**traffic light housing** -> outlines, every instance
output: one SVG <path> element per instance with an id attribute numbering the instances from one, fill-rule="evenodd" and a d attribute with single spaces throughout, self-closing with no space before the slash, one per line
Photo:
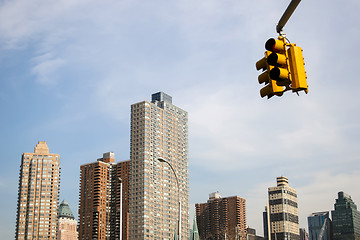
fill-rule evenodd
<path id="1" fill-rule="evenodd" d="M 268 58 L 267 61 L 269 65 L 273 67 L 270 72 L 270 78 L 276 81 L 277 85 L 282 86 L 286 86 L 290 84 L 291 80 L 290 81 L 289 63 L 289 59 L 287 53 L 287 45 L 284 37 L 279 37 L 278 39 L 270 38 L 265 44 L 265 46 L 266 50 L 271 51 L 271 53 Z"/>
<path id="2" fill-rule="evenodd" d="M 271 53 L 270 51 L 266 51 L 265 53 L 265 57 L 260 60 L 256 63 L 256 66 L 257 70 L 263 70 L 263 74 L 259 75 L 258 80 L 259 84 L 265 83 L 267 85 L 261 89 L 260 92 L 261 97 L 265 97 L 266 95 L 269 99 L 270 98 L 275 95 L 280 96 L 283 94 L 283 87 L 276 84 L 276 81 L 270 78 L 270 73 L 273 67 L 268 64 L 268 58 Z"/>
<path id="3" fill-rule="evenodd" d="M 303 90 L 307 93 L 308 92 L 308 88 L 306 80 L 306 74 L 304 65 L 304 61 L 302 53 L 302 49 L 294 44 L 286 43 L 284 36 L 279 36 L 278 39 L 270 38 L 265 44 L 265 57 L 260 60 L 256 63 L 256 70 L 263 70 L 263 73 L 257 78 L 260 84 L 264 83 L 267 85 L 259 91 L 262 98 L 266 96 L 270 98 L 275 95 L 282 96 L 283 92 L 290 90 L 297 92 Z"/>
<path id="4" fill-rule="evenodd" d="M 304 90 L 306 94 L 307 92 L 308 94 L 307 76 L 306 75 L 304 57 L 303 59 L 302 49 L 294 44 L 291 44 L 288 50 L 289 59 L 290 63 L 290 70 L 292 78 L 292 80 L 291 87 L 293 92 L 296 92 Z"/>

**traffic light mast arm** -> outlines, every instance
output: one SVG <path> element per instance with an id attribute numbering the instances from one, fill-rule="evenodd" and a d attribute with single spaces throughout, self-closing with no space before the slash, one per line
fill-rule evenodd
<path id="1" fill-rule="evenodd" d="M 283 28 L 300 2 L 302 0 L 292 0 L 288 7 L 283 14 L 278 23 L 276 27 L 276 31 L 281 35 L 282 31 Z"/>

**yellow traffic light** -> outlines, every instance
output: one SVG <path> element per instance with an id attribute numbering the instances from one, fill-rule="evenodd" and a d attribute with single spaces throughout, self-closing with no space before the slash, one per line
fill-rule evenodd
<path id="1" fill-rule="evenodd" d="M 270 74 L 272 70 L 274 67 L 269 65 L 268 63 L 268 59 L 271 54 L 270 50 L 265 52 L 265 57 L 260 60 L 256 63 L 256 68 L 257 70 L 261 70 L 265 71 L 260 75 L 259 74 L 258 80 L 259 84 L 265 83 L 267 85 L 259 91 L 262 98 L 266 96 L 270 98 L 275 95 L 280 96 L 283 94 L 284 89 L 282 86 L 278 86 L 275 80 L 271 79 Z"/>
<path id="2" fill-rule="evenodd" d="M 257 78 L 260 84 L 264 83 L 267 85 L 259 91 L 262 98 L 266 96 L 269 98 L 274 95 L 281 96 L 286 91 L 291 90 L 294 92 L 303 91 L 308 92 L 307 78 L 304 65 L 305 65 L 302 53 L 302 49 L 294 44 L 286 43 L 284 36 L 279 36 L 278 39 L 270 38 L 265 44 L 265 57 L 260 60 L 256 63 L 256 70 L 263 70 L 263 73 Z"/>
<path id="3" fill-rule="evenodd" d="M 272 51 L 272 52 L 267 59 L 268 64 L 272 66 L 274 66 L 275 67 L 271 69 L 270 74 L 270 78 L 276 81 L 278 86 L 287 86 L 291 83 L 289 68 L 289 59 L 287 53 L 287 45 L 285 39 L 285 38 L 280 36 L 278 39 L 271 38 L 266 42 L 265 47 L 267 50 Z"/>
<path id="4" fill-rule="evenodd" d="M 290 69 L 292 81 L 291 86 L 293 92 L 297 92 L 303 90 L 308 94 L 307 75 L 306 77 L 305 65 L 303 56 L 302 51 L 302 49 L 294 44 L 290 44 L 288 51 L 290 65 Z"/>
<path id="5" fill-rule="evenodd" d="M 280 39 L 276 39 L 272 38 L 268 39 L 266 43 L 265 44 L 265 49 L 272 52 L 282 52 L 286 51 L 286 45 L 285 38 L 281 37 L 278 38 Z"/>

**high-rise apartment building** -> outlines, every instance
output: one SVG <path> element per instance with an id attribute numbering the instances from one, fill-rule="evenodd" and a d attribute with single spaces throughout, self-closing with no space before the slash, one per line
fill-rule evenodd
<path id="1" fill-rule="evenodd" d="M 231 240 L 240 239 L 246 239 L 246 231 L 247 227 L 246 220 L 246 200 L 237 196 L 228 197 L 222 198 L 218 192 L 210 193 L 208 203 L 199 203 L 195 205 L 196 209 L 196 216 L 200 238 L 201 239 L 211 239 L 216 240 L 227 239 Z"/>
<path id="2" fill-rule="evenodd" d="M 332 211 L 333 240 L 360 240 L 360 213 L 357 209 L 356 205 L 351 198 L 351 196 L 343 192 L 338 192 L 338 199 L 336 199 L 336 203 L 334 205 L 335 210 Z"/>
<path id="3" fill-rule="evenodd" d="M 112 202 L 112 209 L 115 209 L 114 215 L 111 219 L 110 225 L 115 226 L 114 228 L 116 233 L 120 231 L 120 225 L 122 226 L 121 231 L 122 236 L 122 240 L 129 240 L 129 191 L 130 169 L 130 160 L 126 161 L 122 161 L 117 163 L 113 165 L 113 174 L 112 189 L 116 189 L 113 194 L 111 204 Z M 120 215 L 123 217 L 120 220 Z M 120 188 L 118 187 L 120 182 Z M 115 239 L 120 239 L 116 237 Z M 122 198 L 122 202 L 120 201 Z M 117 236 L 117 234 L 114 235 Z"/>
<path id="4" fill-rule="evenodd" d="M 79 239 L 87 240 L 92 239 L 104 240 L 113 239 L 120 239 L 120 234 L 122 234 L 122 240 L 128 239 L 128 192 L 129 170 L 129 161 L 115 163 L 115 157 L 113 152 L 103 153 L 103 158 L 99 158 L 96 162 L 81 165 L 79 203 Z M 121 224 L 122 228 L 120 229 Z"/>
<path id="5" fill-rule="evenodd" d="M 277 178 L 277 187 L 268 187 L 268 198 L 269 198 L 267 211 L 268 217 L 268 225 L 269 237 L 272 240 L 300 240 L 299 231 L 298 209 L 297 198 L 297 194 L 295 189 L 289 187 L 288 182 L 288 178 L 282 176 Z"/>
<path id="6" fill-rule="evenodd" d="M 57 240 L 78 240 L 77 223 L 70 208 L 68 204 L 65 200 L 63 200 L 59 207 L 58 216 L 58 217 Z"/>
<path id="7" fill-rule="evenodd" d="M 129 201 L 129 214 L 130 220 L 129 239 L 134 240 L 168 240 L 172 239 L 177 226 L 179 206 L 179 197 L 181 204 L 181 227 L 180 231 L 182 238 L 189 238 L 189 230 L 188 202 L 189 188 L 188 159 L 188 116 L 187 112 L 172 104 L 172 97 L 162 92 L 159 92 L 152 95 L 152 102 L 142 101 L 131 106 L 131 136 L 130 143 L 131 173 Z M 159 158 L 163 159 L 167 162 L 159 162 Z M 173 172 L 170 166 L 175 170 Z"/>
<path id="8" fill-rule="evenodd" d="M 59 190 L 60 180 L 60 155 L 49 153 L 49 149 L 45 141 L 39 141 L 34 150 L 34 153 L 23 153 L 21 163 L 19 180 L 17 212 L 16 229 L 15 239 L 19 240 L 22 239 L 56 239 Z"/>
<path id="9" fill-rule="evenodd" d="M 312 240 L 331 240 L 332 238 L 331 225 L 331 220 L 329 216 L 329 211 L 325 211 L 323 212 L 319 212 L 313 213 L 309 216 L 308 217 L 308 223 L 309 239 Z"/>

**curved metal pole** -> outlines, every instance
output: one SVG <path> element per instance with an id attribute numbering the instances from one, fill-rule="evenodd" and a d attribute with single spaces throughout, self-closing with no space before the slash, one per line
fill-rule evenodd
<path id="1" fill-rule="evenodd" d="M 174 174 L 176 180 L 178 191 L 178 198 L 179 208 L 178 225 L 178 240 L 181 240 L 181 205 L 180 194 L 180 190 L 179 185 L 178 178 L 175 171 L 173 167 L 169 162 L 162 158 L 158 158 L 159 161 L 162 162 L 167 163 L 170 167 Z"/>
<path id="2" fill-rule="evenodd" d="M 292 0 L 288 7 L 283 14 L 278 23 L 276 27 L 276 29 L 277 33 L 281 34 L 283 28 L 300 2 L 302 0 Z"/>

